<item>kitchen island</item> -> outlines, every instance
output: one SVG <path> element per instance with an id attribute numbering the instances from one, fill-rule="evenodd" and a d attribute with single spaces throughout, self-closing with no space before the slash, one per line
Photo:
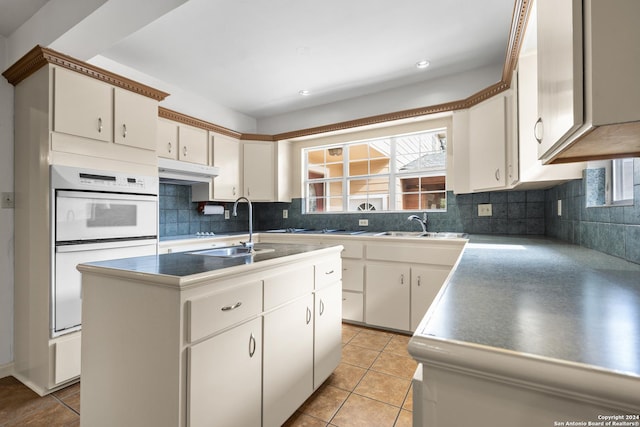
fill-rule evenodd
<path id="1" fill-rule="evenodd" d="M 314 392 L 339 364 L 341 353 L 341 246 L 274 243 L 257 243 L 253 255 L 224 255 L 195 251 L 91 263 L 78 266 L 83 275 L 82 408 L 81 424 L 85 426 L 135 425 L 140 426 L 280 426 Z"/>
<path id="2" fill-rule="evenodd" d="M 471 236 L 457 267 L 422 320 L 409 344 L 409 351 L 422 366 L 416 377 L 414 392 L 414 425 L 440 427 L 467 425 L 500 427 L 505 426 L 534 427 L 544 426 L 597 425 L 639 426 L 640 408 L 640 266 L 599 252 L 541 237 Z"/>

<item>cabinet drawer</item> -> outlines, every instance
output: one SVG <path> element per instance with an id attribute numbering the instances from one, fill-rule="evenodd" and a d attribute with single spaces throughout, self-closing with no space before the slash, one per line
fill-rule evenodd
<path id="1" fill-rule="evenodd" d="M 272 276 L 264 279 L 264 310 L 266 311 L 313 291 L 314 268 L 311 264 L 301 267 L 295 268 L 277 275 Z"/>
<path id="2" fill-rule="evenodd" d="M 239 322 L 261 313 L 262 309 L 262 285 L 261 281 L 250 282 L 216 293 L 187 301 L 188 325 L 188 341 L 192 342 Z"/>
<path id="3" fill-rule="evenodd" d="M 319 289 L 340 280 L 342 276 L 342 263 L 340 258 L 334 258 L 315 264 L 315 289 Z"/>
<path id="4" fill-rule="evenodd" d="M 359 259 L 363 258 L 363 251 L 364 245 L 360 242 L 352 242 L 342 241 L 341 244 L 343 245 L 344 249 L 342 253 L 342 258 L 348 258 Z"/>

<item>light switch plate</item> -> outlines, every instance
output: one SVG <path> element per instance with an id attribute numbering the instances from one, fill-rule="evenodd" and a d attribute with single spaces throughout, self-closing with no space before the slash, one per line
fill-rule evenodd
<path id="1" fill-rule="evenodd" d="M 288 217 L 288 211 L 287 209 L 283 209 L 282 212 L 282 217 L 283 219 L 287 219 Z"/>
<path id="2" fill-rule="evenodd" d="M 482 217 L 485 216 L 492 216 L 492 204 L 478 204 L 478 216 Z"/>
<path id="3" fill-rule="evenodd" d="M 560 200 L 557 200 L 557 216 L 562 216 L 562 200 L 558 199 Z"/>
<path id="4" fill-rule="evenodd" d="M 230 220 L 230 211 L 228 210 L 224 210 L 224 218 L 228 220 L 229 218 Z"/>
<path id="5" fill-rule="evenodd" d="M 361 226 L 368 226 L 368 219 L 359 219 L 359 221 L 358 225 Z"/>

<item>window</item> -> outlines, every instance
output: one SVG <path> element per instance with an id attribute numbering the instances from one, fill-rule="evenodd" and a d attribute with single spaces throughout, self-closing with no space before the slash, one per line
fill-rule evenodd
<path id="1" fill-rule="evenodd" d="M 306 213 L 338 212 L 425 210 L 446 210 L 446 128 L 431 131 L 370 140 L 315 147 L 304 149 L 304 165 Z"/>
<path id="2" fill-rule="evenodd" d="M 617 159 L 612 161 L 612 204 L 628 204 L 629 202 L 633 203 L 633 158 L 627 158 L 623 159 Z"/>

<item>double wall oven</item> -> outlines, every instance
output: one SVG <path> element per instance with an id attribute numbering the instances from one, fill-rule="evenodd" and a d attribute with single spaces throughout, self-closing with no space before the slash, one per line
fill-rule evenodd
<path id="1" fill-rule="evenodd" d="M 52 279 L 51 336 L 54 337 L 81 329 L 81 276 L 76 267 L 79 263 L 157 254 L 158 177 L 51 165 L 52 235 Z"/>

